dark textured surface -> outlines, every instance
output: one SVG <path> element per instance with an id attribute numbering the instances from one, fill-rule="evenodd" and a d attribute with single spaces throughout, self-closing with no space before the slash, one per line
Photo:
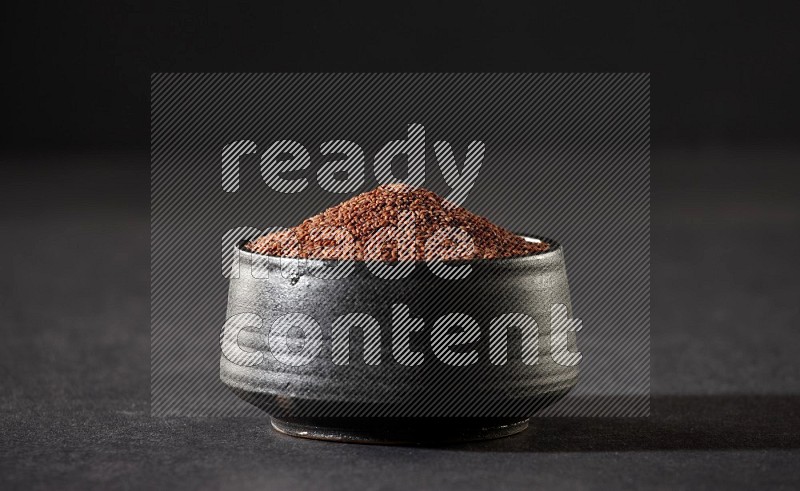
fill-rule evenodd
<path id="1" fill-rule="evenodd" d="M 800 372 L 796 358 L 800 288 L 797 248 L 800 238 L 800 200 L 796 192 L 798 152 L 741 150 L 656 153 L 653 160 L 652 416 L 639 419 L 536 419 L 528 431 L 503 440 L 435 448 L 360 446 L 295 439 L 271 431 L 265 419 L 162 419 L 149 417 L 149 300 L 148 159 L 113 156 L 3 158 L 8 170 L 0 199 L 3 265 L 0 283 L 0 322 L 4 336 L 0 348 L 0 487 L 69 489 L 158 488 L 250 488 L 351 489 L 355 488 L 498 489 L 546 486 L 550 489 L 679 488 L 798 488 L 800 451 Z"/>

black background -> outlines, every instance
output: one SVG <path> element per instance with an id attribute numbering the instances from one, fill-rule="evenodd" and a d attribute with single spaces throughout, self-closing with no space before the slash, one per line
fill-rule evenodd
<path id="1" fill-rule="evenodd" d="M 599 488 L 642 487 L 797 488 L 800 370 L 797 365 L 800 219 L 798 183 L 798 4 L 794 2 L 581 2 L 376 4 L 356 7 L 333 2 L 320 6 L 293 3 L 87 2 L 54 3 L 11 1 L 2 4 L 2 127 L 0 151 L 4 175 L 0 196 L 3 268 L 0 284 L 0 381 L 0 479 L 4 487 L 85 488 L 165 487 L 210 488 L 499 487 Z M 306 71 L 616 71 L 652 73 L 652 416 L 645 419 L 541 419 L 523 434 L 503 440 L 443 448 L 367 447 L 292 439 L 271 432 L 262 419 L 151 418 L 149 414 L 149 79 L 151 72 L 231 72 Z"/>
<path id="2" fill-rule="evenodd" d="M 80 147 L 148 148 L 149 108 L 149 75 L 154 72 L 376 71 L 381 72 L 459 71 L 580 72 L 652 72 L 653 127 L 654 145 L 793 141 L 798 132 L 796 84 L 800 70 L 797 60 L 797 20 L 800 10 L 796 2 L 587 2 L 561 1 L 456 3 L 430 2 L 361 6 L 335 2 L 303 6 L 292 2 L 68 2 L 4 2 L 3 43 L 5 72 L 2 84 L 6 128 L 2 135 L 5 148 Z"/>

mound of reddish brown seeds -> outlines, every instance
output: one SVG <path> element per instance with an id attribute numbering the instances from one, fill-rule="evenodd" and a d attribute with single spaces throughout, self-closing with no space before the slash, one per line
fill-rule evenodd
<path id="1" fill-rule="evenodd" d="M 246 244 L 246 249 L 258 253 L 275 256 L 332 260 L 339 259 L 394 261 L 417 260 L 459 260 L 507 258 L 547 251 L 550 245 L 543 242 L 530 242 L 460 207 L 453 205 L 434 193 L 424 189 L 413 188 L 400 184 L 383 185 L 346 201 L 306 220 L 294 228 L 260 237 Z"/>

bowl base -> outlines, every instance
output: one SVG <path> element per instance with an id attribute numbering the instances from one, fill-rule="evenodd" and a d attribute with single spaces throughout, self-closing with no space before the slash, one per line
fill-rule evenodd
<path id="1" fill-rule="evenodd" d="M 395 445 L 406 444 L 440 444 L 487 440 L 505 437 L 524 431 L 528 426 L 529 418 L 285 418 L 271 417 L 271 426 L 279 432 L 296 437 L 350 443 Z"/>

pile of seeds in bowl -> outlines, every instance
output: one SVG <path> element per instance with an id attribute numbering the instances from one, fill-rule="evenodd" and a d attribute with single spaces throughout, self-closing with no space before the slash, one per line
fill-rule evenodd
<path id="1" fill-rule="evenodd" d="M 548 251 L 549 244 L 542 242 L 530 242 L 460 207 L 453 205 L 431 191 L 399 184 L 391 184 L 381 186 L 334 206 L 290 229 L 266 235 L 245 244 L 245 248 L 253 252 L 274 256 L 331 260 L 347 259 L 376 261 L 437 260 L 459 260 L 508 258 Z"/>

